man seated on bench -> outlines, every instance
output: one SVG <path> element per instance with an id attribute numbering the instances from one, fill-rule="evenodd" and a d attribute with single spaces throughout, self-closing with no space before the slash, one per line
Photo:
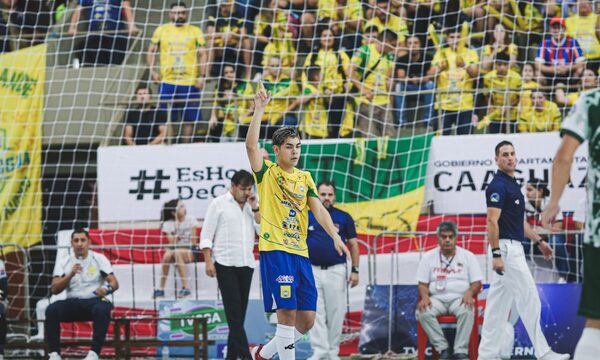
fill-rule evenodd
<path id="1" fill-rule="evenodd" d="M 469 339 L 474 320 L 474 299 L 481 288 L 482 274 L 474 254 L 468 250 L 457 246 L 458 227 L 454 222 L 444 221 L 439 224 L 437 232 L 439 246 L 423 254 L 417 270 L 417 277 L 420 300 L 417 306 L 416 317 L 420 322 L 432 345 L 440 355 L 440 359 L 469 359 L 468 353 Z M 450 356 L 449 345 L 437 320 L 438 315 L 454 315 L 457 319 L 457 330 L 454 345 L 454 357 Z"/>
<path id="2" fill-rule="evenodd" d="M 109 260 L 102 254 L 89 250 L 90 244 L 89 233 L 83 229 L 75 229 L 71 236 L 72 251 L 70 256 L 63 260 L 60 266 L 55 267 L 51 288 L 52 294 L 57 294 L 66 289 L 67 299 L 55 302 L 49 305 L 46 311 L 45 333 L 49 349 L 49 360 L 60 360 L 60 322 L 93 321 L 93 329 L 92 346 L 85 360 L 98 360 L 106 335 L 111 317 L 112 302 L 106 297 L 118 289 L 118 283 Z"/>

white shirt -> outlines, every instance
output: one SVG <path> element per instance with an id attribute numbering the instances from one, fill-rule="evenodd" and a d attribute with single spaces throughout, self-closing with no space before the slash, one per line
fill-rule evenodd
<path id="1" fill-rule="evenodd" d="M 417 272 L 417 281 L 420 283 L 429 284 L 429 295 L 438 299 L 447 302 L 463 297 L 472 282 L 482 281 L 483 278 L 481 270 L 473 253 L 467 250 L 457 246 L 455 256 L 447 258 L 441 254 L 440 247 L 430 250 L 424 254 L 419 264 Z M 439 286 L 438 281 L 446 283 Z"/>
<path id="2" fill-rule="evenodd" d="M 193 217 L 187 214 L 185 218 L 182 222 L 175 220 L 169 220 L 164 222 L 161 228 L 162 232 L 168 234 L 175 236 L 178 236 L 178 240 L 177 244 L 182 245 L 191 245 L 192 231 L 194 227 L 199 227 L 199 222 Z"/>
<path id="3" fill-rule="evenodd" d="M 80 263 L 82 267 L 82 272 L 75 275 L 70 281 L 66 289 L 67 298 L 76 298 L 85 299 L 97 297 L 93 291 L 105 284 L 105 277 L 113 273 L 112 267 L 108 259 L 102 254 L 89 250 L 87 258 L 83 259 L 78 259 L 72 254 L 63 260 L 60 265 L 55 267 L 53 277 L 63 277 L 70 273 L 73 267 L 76 263 Z"/>
<path id="4" fill-rule="evenodd" d="M 587 198 L 583 196 L 578 202 L 573 214 L 573 220 L 574 222 L 585 223 L 586 217 L 587 202 Z"/>
<path id="5" fill-rule="evenodd" d="M 255 267 L 255 261 L 253 252 L 256 232 L 254 225 L 254 215 L 249 204 L 245 203 L 242 210 L 229 190 L 226 193 L 214 199 L 208 207 L 201 234 L 200 249 L 208 248 L 212 249 L 214 261 L 224 266 L 247 267 Z"/>

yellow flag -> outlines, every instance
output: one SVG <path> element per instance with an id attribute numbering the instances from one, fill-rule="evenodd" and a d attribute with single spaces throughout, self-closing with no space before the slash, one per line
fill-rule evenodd
<path id="1" fill-rule="evenodd" d="M 5 246 L 4 252 L 13 251 L 12 243 L 22 247 L 28 247 L 41 241 L 41 210 L 42 204 L 41 181 L 41 153 L 44 86 L 46 61 L 46 45 L 40 45 L 9 53 L 0 55 L 0 243 Z"/>

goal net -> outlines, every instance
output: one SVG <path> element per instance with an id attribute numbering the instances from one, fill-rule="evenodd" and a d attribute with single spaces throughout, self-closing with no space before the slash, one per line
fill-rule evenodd
<path id="1" fill-rule="evenodd" d="M 113 296 L 117 313 L 123 316 L 159 315 L 167 302 L 180 300 L 184 283 L 172 268 L 161 298 L 156 297 L 168 241 L 161 229 L 161 214 L 170 200 L 180 200 L 200 231 L 210 201 L 226 191 L 235 170 L 249 169 L 244 142 L 254 109 L 253 98 L 260 81 L 273 96 L 261 121 L 260 136 L 266 159 L 276 160 L 269 138 L 281 126 L 296 126 L 304 139 L 300 167 L 311 172 L 315 182 L 334 181 L 336 189 L 336 206 L 350 213 L 356 223 L 361 255 L 361 287 L 349 291 L 348 310 L 361 311 L 365 285 L 380 283 L 413 284 L 418 260 L 396 257 L 437 247 L 435 231 L 441 220 L 458 223 L 460 245 L 476 253 L 486 269 L 485 189 L 495 173 L 494 145 L 504 139 L 514 142 L 519 157 L 518 176 L 526 196 L 528 221 L 540 231 L 539 215 L 547 200 L 552 157 L 558 146 L 560 124 L 581 92 L 597 87 L 600 42 L 596 36 L 597 11 L 591 2 L 494 1 L 296 0 L 193 0 L 169 2 L 154 0 L 62 1 L 14 1 L 0 7 L 0 239 L 9 282 L 9 319 L 35 319 L 37 301 L 48 298 L 53 271 L 60 257 L 69 256 L 70 232 L 77 227 L 89 228 L 93 249 L 109 257 L 122 288 Z M 545 264 L 532 247 L 525 247 L 538 281 L 579 282 L 581 265 L 580 243 L 587 154 L 582 148 L 578 154 L 562 207 L 562 217 L 544 235 L 555 248 L 556 260 Z M 186 265 L 188 300 L 220 301 L 216 281 L 206 276 L 200 249 L 192 248 L 195 261 Z M 250 298 L 260 299 L 257 274 Z M 346 338 L 356 338 L 358 327 L 354 323 Z M 138 327 L 154 336 L 150 324 Z"/>

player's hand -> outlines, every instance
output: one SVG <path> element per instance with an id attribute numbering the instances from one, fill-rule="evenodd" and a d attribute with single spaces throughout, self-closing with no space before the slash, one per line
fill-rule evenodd
<path id="1" fill-rule="evenodd" d="M 548 243 L 544 241 L 540 241 L 538 244 L 538 248 L 544 257 L 544 258 L 546 261 L 550 261 L 552 259 L 553 255 L 553 250 Z"/>
<path id="2" fill-rule="evenodd" d="M 346 245 L 341 239 L 339 235 L 336 234 L 335 238 L 334 239 L 334 246 L 337 253 L 341 256 L 346 255 L 346 259 L 350 259 L 351 257 L 349 250 Z"/>
<path id="3" fill-rule="evenodd" d="M 271 92 L 267 93 L 267 92 L 264 87 L 264 85 L 262 81 L 260 81 L 258 86 L 258 90 L 255 97 L 254 101 L 255 109 L 258 110 L 264 110 L 271 98 Z"/>
<path id="4" fill-rule="evenodd" d="M 194 85 L 196 88 L 200 90 L 203 89 L 205 81 L 205 78 L 201 76 L 202 77 L 198 77 Z"/>
<path id="5" fill-rule="evenodd" d="M 159 73 L 155 71 L 152 71 L 151 74 L 152 80 L 157 83 L 159 83 L 161 81 L 161 77 Z"/>
<path id="6" fill-rule="evenodd" d="M 362 92 L 363 93 L 361 94 L 367 98 L 367 100 L 371 101 L 373 99 L 374 95 L 375 94 L 371 91 L 363 88 Z"/>
<path id="7" fill-rule="evenodd" d="M 431 307 L 431 302 L 429 297 L 425 297 L 420 300 L 417 305 L 417 310 L 420 312 L 422 312 L 426 310 Z"/>
<path id="8" fill-rule="evenodd" d="M 216 276 L 216 269 L 214 263 L 210 261 L 209 261 L 205 263 L 205 271 L 207 276 L 213 278 Z"/>
<path id="9" fill-rule="evenodd" d="M 472 308 L 474 305 L 474 300 L 472 295 L 470 291 L 467 291 L 464 295 L 461 303 L 468 307 L 468 308 Z"/>
<path id="10" fill-rule="evenodd" d="M 83 270 L 81 264 L 77 263 L 73 265 L 71 272 L 71 277 L 75 276 L 77 274 L 82 272 Z"/>
<path id="11" fill-rule="evenodd" d="M 505 269 L 503 259 L 500 257 L 496 258 L 493 258 L 492 263 L 492 267 L 494 271 L 500 275 L 504 273 Z"/>
<path id="12" fill-rule="evenodd" d="M 352 272 L 351 273 L 348 282 L 348 283 L 350 286 L 352 288 L 358 285 L 359 281 L 359 274 Z"/>
<path id="13" fill-rule="evenodd" d="M 99 287 L 93 292 L 99 297 L 106 297 L 104 296 L 108 295 L 108 289 L 107 289 L 103 287 Z"/>
<path id="14" fill-rule="evenodd" d="M 77 27 L 70 27 L 68 30 L 68 35 L 72 36 L 76 36 L 77 34 Z"/>
<path id="15" fill-rule="evenodd" d="M 250 193 L 252 194 L 248 196 L 247 200 L 249 205 L 250 205 L 251 209 L 255 209 L 259 206 L 258 203 L 258 198 L 255 193 Z"/>
<path id="16" fill-rule="evenodd" d="M 559 205 L 551 202 L 547 204 L 541 215 L 541 222 L 543 227 L 547 229 L 551 229 L 552 225 L 552 223 L 559 212 L 560 210 Z"/>

